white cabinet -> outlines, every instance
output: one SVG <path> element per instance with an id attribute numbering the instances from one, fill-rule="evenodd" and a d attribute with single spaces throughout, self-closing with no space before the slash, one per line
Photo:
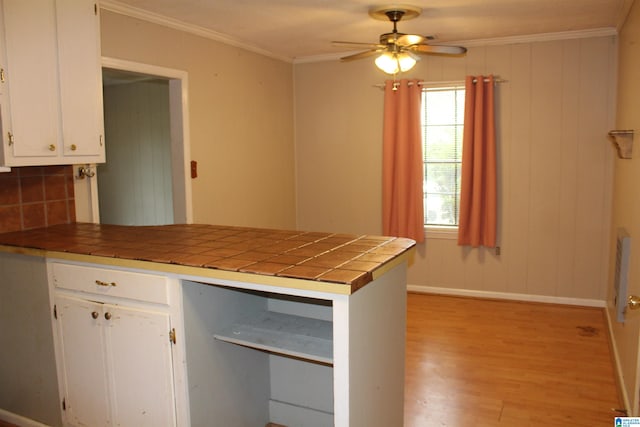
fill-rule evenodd
<path id="1" fill-rule="evenodd" d="M 11 166 L 90 163 L 100 163 L 105 161 L 103 138 L 102 90 L 100 56 L 100 41 L 98 7 L 94 1 L 84 0 L 0 0 L 0 119 L 2 131 L 2 149 L 0 153 L 0 165 Z"/>
<path id="2" fill-rule="evenodd" d="M 174 351 L 175 327 L 172 323 L 175 316 L 170 308 L 171 288 L 179 289 L 179 282 L 172 283 L 165 277 L 141 273 L 62 263 L 50 263 L 49 271 L 54 307 L 54 328 L 57 350 L 58 368 L 64 423 L 69 426 L 179 426 L 176 399 L 175 369 L 181 369 Z M 145 299 L 145 289 L 150 298 Z"/>

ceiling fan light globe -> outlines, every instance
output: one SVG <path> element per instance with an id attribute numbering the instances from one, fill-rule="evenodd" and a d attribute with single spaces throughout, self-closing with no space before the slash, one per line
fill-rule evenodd
<path id="1" fill-rule="evenodd" d="M 375 63 L 378 68 L 384 72 L 388 74 L 396 74 L 400 71 L 399 62 L 396 58 L 396 54 L 388 52 L 385 52 L 379 56 L 375 59 Z"/>
<path id="2" fill-rule="evenodd" d="M 397 60 L 401 72 L 405 72 L 408 71 L 414 67 L 417 61 L 415 57 L 414 56 L 407 53 L 401 53 L 397 55 Z"/>

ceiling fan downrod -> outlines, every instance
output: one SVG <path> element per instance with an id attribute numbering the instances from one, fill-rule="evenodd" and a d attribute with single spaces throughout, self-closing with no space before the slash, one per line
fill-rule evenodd
<path id="1" fill-rule="evenodd" d="M 384 13 L 393 24 L 393 33 L 397 33 L 397 22 L 399 22 L 402 18 L 404 16 L 405 12 L 401 10 L 389 10 Z"/>

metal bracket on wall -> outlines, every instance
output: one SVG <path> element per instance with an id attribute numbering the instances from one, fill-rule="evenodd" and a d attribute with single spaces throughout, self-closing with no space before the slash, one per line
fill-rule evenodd
<path id="1" fill-rule="evenodd" d="M 633 138 L 634 130 L 613 130 L 608 133 L 609 139 L 613 144 L 616 148 L 618 152 L 618 157 L 622 159 L 631 159 L 632 157 Z"/>

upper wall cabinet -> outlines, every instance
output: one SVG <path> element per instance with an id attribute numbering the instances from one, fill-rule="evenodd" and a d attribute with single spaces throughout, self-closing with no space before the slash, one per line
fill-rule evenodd
<path id="1" fill-rule="evenodd" d="M 17 166 L 89 163 L 101 163 L 105 161 L 100 50 L 99 17 L 97 3 L 87 0 L 0 0 L 0 125 L 2 132 L 2 149 L 0 153 L 0 165 Z"/>

